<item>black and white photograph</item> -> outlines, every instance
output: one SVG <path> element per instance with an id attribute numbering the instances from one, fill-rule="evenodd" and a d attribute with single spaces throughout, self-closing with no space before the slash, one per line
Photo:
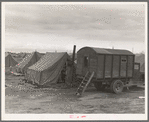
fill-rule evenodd
<path id="1" fill-rule="evenodd" d="M 148 78 L 147 52 L 148 48 L 147 35 L 147 17 L 148 13 L 147 2 L 2 2 L 1 16 L 2 23 L 1 60 L 1 96 L 2 120 L 67 120 L 71 121 L 76 120 L 147 120 L 148 110 L 147 111 L 148 95 Z"/>

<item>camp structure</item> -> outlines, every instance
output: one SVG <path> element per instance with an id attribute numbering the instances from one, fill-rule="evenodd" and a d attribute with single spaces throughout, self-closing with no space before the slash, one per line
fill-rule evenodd
<path id="1" fill-rule="evenodd" d="M 26 58 L 24 57 L 28 54 L 22 52 L 18 54 L 20 55 L 19 56 L 23 58 Z"/>
<path id="2" fill-rule="evenodd" d="M 138 64 L 138 68 L 136 67 L 135 66 L 134 80 L 139 80 L 144 81 L 145 71 L 145 54 L 141 53 L 142 54 L 136 54 L 135 59 L 135 64 Z"/>
<path id="3" fill-rule="evenodd" d="M 136 55 L 135 60 L 136 63 L 140 63 L 140 72 L 145 72 L 145 64 L 144 66 L 145 62 L 145 55 L 143 54 L 138 54 L 140 55 Z"/>
<path id="4" fill-rule="evenodd" d="M 16 65 L 18 63 L 11 55 L 11 53 L 5 53 L 5 67 L 9 67 L 12 66 L 12 67 Z"/>
<path id="5" fill-rule="evenodd" d="M 145 72 L 145 61 L 140 67 L 140 72 Z"/>
<path id="6" fill-rule="evenodd" d="M 66 52 L 56 53 L 47 52 L 40 60 L 33 65 L 29 67 L 27 71 L 26 78 L 29 81 L 31 81 L 39 85 L 45 86 L 45 85 L 47 86 L 51 84 L 52 83 L 57 83 L 62 71 L 63 67 L 71 60 L 69 56 Z"/>
<path id="7" fill-rule="evenodd" d="M 41 57 L 40 53 L 36 52 L 32 52 L 34 53 L 31 53 L 24 57 L 26 58 L 22 59 L 22 61 L 15 66 L 15 71 L 19 73 L 23 73 L 22 74 L 26 73 L 27 68 L 29 67 L 38 61 Z"/>
<path id="8" fill-rule="evenodd" d="M 100 48 L 88 47 L 82 47 L 77 53 L 77 72 L 76 70 L 77 75 L 84 76 L 85 76 L 87 72 L 94 72 L 94 75 L 92 80 L 94 84 L 94 86 L 98 89 L 96 90 L 100 90 L 106 87 L 110 87 L 112 91 L 112 92 L 119 93 L 123 90 L 123 87 L 124 85 L 129 83 L 129 81 L 133 76 L 134 63 L 134 59 L 135 55 L 131 52 L 127 50 L 109 49 Z"/>

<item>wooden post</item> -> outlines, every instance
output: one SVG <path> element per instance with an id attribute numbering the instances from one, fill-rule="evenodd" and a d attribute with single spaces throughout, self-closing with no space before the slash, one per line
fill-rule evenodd
<path id="1" fill-rule="evenodd" d="M 74 71 L 74 65 L 75 55 L 76 45 L 74 45 L 72 58 L 72 80 L 70 81 L 74 82 L 74 74 L 75 76 Z"/>

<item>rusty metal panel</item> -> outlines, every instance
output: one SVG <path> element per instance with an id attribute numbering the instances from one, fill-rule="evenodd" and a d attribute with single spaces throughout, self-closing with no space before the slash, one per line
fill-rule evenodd
<path id="1" fill-rule="evenodd" d="M 98 64 L 97 71 L 98 69 L 97 74 L 97 78 L 103 78 L 104 64 L 104 55 L 98 55 Z"/>
<path id="2" fill-rule="evenodd" d="M 120 56 L 113 56 L 113 78 L 115 78 L 119 77 L 119 71 L 120 65 L 119 64 Z"/>
<path id="3" fill-rule="evenodd" d="M 133 56 L 128 56 L 128 61 L 127 74 L 128 77 L 132 77 L 133 73 Z"/>
<path id="4" fill-rule="evenodd" d="M 105 78 L 111 78 L 111 74 L 112 62 L 111 64 L 112 60 L 112 55 L 106 55 L 105 68 Z"/>
<path id="5" fill-rule="evenodd" d="M 127 58 L 126 56 L 121 56 L 121 65 L 120 76 L 122 77 L 126 77 L 126 70 Z"/>

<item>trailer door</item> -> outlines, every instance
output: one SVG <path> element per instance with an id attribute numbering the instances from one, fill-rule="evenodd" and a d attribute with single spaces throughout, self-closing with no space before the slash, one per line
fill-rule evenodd
<path id="1" fill-rule="evenodd" d="M 88 70 L 89 72 L 89 56 L 84 56 L 83 61 L 83 74 L 84 76 L 87 72 Z"/>

